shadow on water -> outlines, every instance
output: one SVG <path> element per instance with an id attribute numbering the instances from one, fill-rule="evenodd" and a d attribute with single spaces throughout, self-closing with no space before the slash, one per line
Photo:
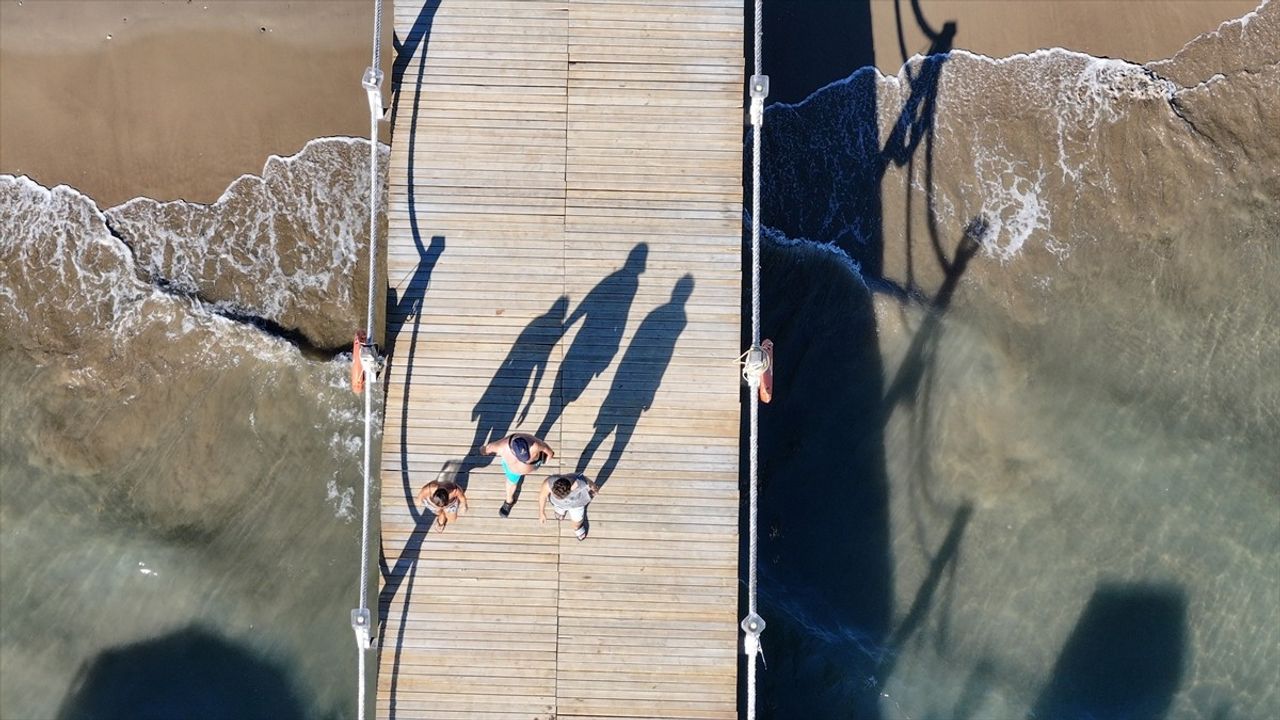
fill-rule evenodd
<path id="1" fill-rule="evenodd" d="M 396 359 L 406 372 L 400 421 L 401 483 L 405 501 L 414 525 L 404 547 L 399 551 L 394 568 L 388 565 L 385 547 L 380 543 L 379 568 L 384 582 L 378 600 L 379 624 L 377 642 L 379 661 L 385 644 L 386 619 L 397 596 L 403 588 L 402 611 L 391 672 L 389 718 L 395 718 L 398 679 L 406 617 L 416 578 L 417 560 L 434 518 L 418 511 L 408 470 L 407 435 L 411 380 L 420 329 L 422 305 L 431 275 L 446 246 L 444 236 L 433 236 L 429 246 L 423 245 L 416 194 L 416 146 L 419 109 L 429 40 L 435 13 L 440 4 L 438 0 L 425 3 L 406 38 L 393 41 L 397 55 L 392 66 L 393 118 L 400 112 L 404 73 L 415 56 L 418 60 L 412 98 L 408 143 L 407 198 L 411 233 L 419 256 L 418 263 L 408 283 L 398 295 L 394 289 L 388 289 L 387 308 L 387 346 L 390 353 L 403 352 L 405 357 Z M 410 317 L 414 319 L 407 343 L 401 343 L 404 326 Z M 449 470 L 447 463 L 441 474 Z"/>
<path id="2" fill-rule="evenodd" d="M 621 457 L 642 414 L 650 408 L 674 353 L 675 344 L 687 324 L 685 306 L 694 288 L 693 276 L 687 273 L 674 285 L 670 301 L 654 309 L 640 323 L 615 372 L 613 383 L 597 414 L 594 424 L 595 432 L 580 456 L 576 470 L 584 473 L 595 454 L 608 435 L 613 434 L 613 444 L 606 460 L 594 478 L 601 487 L 609 480 Z"/>
<path id="3" fill-rule="evenodd" d="M 925 19 L 918 0 L 911 0 L 911 17 L 929 41 L 928 56 L 903 69 L 906 95 L 887 136 L 881 139 L 876 71 L 869 67 L 849 75 L 850 69 L 874 64 L 870 2 L 800 2 L 765 3 L 765 69 L 771 76 L 771 104 L 763 132 L 762 224 L 787 237 L 838 246 L 858 267 L 853 274 L 828 253 L 767 243 L 763 249 L 763 334 L 776 342 L 775 401 L 761 410 L 760 602 L 770 626 L 763 639 L 769 670 L 761 674 L 761 718 L 880 717 L 880 688 L 894 670 L 899 650 L 917 634 L 937 608 L 948 609 L 972 506 L 928 503 L 929 519 L 917 513 L 919 524 L 939 525 L 951 514 L 949 531 L 937 548 L 928 550 L 929 565 L 904 617 L 895 629 L 885 425 L 895 407 L 907 405 L 913 414 L 910 441 L 922 458 L 940 324 L 987 225 L 975 218 L 953 248 L 947 248 L 940 233 L 932 192 L 936 94 L 958 27 L 949 21 L 938 31 Z M 884 186 L 891 168 L 905 168 L 905 218 L 917 215 L 911 178 L 923 174 L 924 233 L 908 220 L 894 247 L 903 246 L 905 277 L 885 277 Z M 926 309 L 903 364 L 886 382 L 873 294 L 883 293 Z M 941 273 L 940 286 L 920 288 L 913 251 L 919 244 Z M 910 469 L 908 497 L 929 497 L 927 464 Z M 899 46 L 906 60 L 902 2 L 895 2 Z M 921 276 L 937 283 L 939 272 Z M 976 676 L 975 694 L 986 681 Z M 753 49 L 746 49 L 749 75 Z"/>
<path id="4" fill-rule="evenodd" d="M 57 715 L 60 720 L 86 720 L 124 718 L 143 720 L 158 720 L 170 718 L 291 720 L 312 716 L 303 705 L 284 669 L 249 649 L 202 627 L 192 626 L 164 636 L 104 651 L 80 668 Z"/>
<path id="5" fill-rule="evenodd" d="M 1156 720 L 1165 716 L 1183 675 L 1186 651 L 1186 594 L 1177 586 L 1133 584 L 1103 584 L 1094 592 L 1060 654 L 1049 681 L 1027 717 L 1037 720 L 1099 718 L 1138 718 Z"/>
<path id="6" fill-rule="evenodd" d="M 565 321 L 561 333 L 565 334 L 580 320 L 582 324 L 564 355 L 554 383 L 554 394 L 547 413 L 535 434 L 544 439 L 568 405 L 580 397 L 592 379 L 606 370 L 619 350 L 628 315 L 639 286 L 639 277 L 645 270 L 649 245 L 642 242 L 633 247 L 622 267 L 604 278 L 583 298 Z"/>

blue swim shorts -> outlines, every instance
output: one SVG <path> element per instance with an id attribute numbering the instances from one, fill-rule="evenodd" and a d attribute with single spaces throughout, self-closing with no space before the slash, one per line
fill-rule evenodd
<path id="1" fill-rule="evenodd" d="M 498 456 L 505 474 L 508 482 L 514 484 L 519 483 L 523 476 L 512 469 L 505 458 L 500 455 Z M 540 467 L 544 458 L 540 457 L 538 461 L 533 464 L 535 468 Z"/>

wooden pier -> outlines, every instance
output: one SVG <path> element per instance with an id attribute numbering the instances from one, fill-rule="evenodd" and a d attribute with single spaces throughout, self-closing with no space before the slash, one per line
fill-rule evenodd
<path id="1" fill-rule="evenodd" d="M 735 718 L 738 658 L 739 376 L 735 360 L 740 351 L 743 95 L 743 10 L 741 0 L 467 0 L 430 2 L 395 0 L 395 31 L 401 45 L 390 171 L 386 396 L 380 491 L 383 568 L 376 706 L 379 718 Z M 509 519 L 497 516 L 506 482 L 499 464 L 485 464 L 471 450 L 492 437 L 542 428 L 558 456 L 530 478 Z M 575 471 L 581 463 L 604 487 L 588 510 L 590 537 L 579 543 L 567 523 L 537 522 L 537 489 L 547 473 Z M 442 470 L 465 481 L 471 509 L 443 533 L 427 532 L 433 518 L 412 508 L 412 496 Z"/>

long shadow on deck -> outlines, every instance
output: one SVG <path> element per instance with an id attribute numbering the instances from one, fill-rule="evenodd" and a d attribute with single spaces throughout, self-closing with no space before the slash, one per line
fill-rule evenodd
<path id="1" fill-rule="evenodd" d="M 444 236 L 432 236 L 430 247 L 423 244 L 416 194 L 416 147 L 419 110 L 428 44 L 439 0 L 425 2 L 406 39 L 394 42 L 397 53 L 392 70 L 392 89 L 394 93 L 393 120 L 400 111 L 404 73 L 414 58 L 418 60 L 415 79 L 408 141 L 407 198 L 411 233 L 420 259 L 407 286 L 398 296 L 390 289 L 388 295 L 387 347 L 390 353 L 403 352 L 395 361 L 405 368 L 404 392 L 400 421 L 401 482 L 405 502 L 415 525 L 393 568 L 388 566 L 385 549 L 380 542 L 379 564 L 383 582 L 378 601 L 379 623 L 377 645 L 380 665 L 385 642 L 386 622 L 392 603 L 403 588 L 403 605 L 390 680 L 389 718 L 396 718 L 398 675 L 408 608 L 413 591 L 419 554 L 434 517 L 418 512 L 408 470 L 407 437 L 410 391 L 421 318 L 421 309 L 432 272 L 446 246 Z M 414 319 L 407 344 L 402 342 L 403 326 L 411 315 Z"/>
<path id="2" fill-rule="evenodd" d="M 675 344 L 687 324 L 685 306 L 694 289 L 694 278 L 686 273 L 674 286 L 670 301 L 654 309 L 640 323 L 616 370 L 611 387 L 597 414 L 594 424 L 595 431 L 579 458 L 576 469 L 580 474 L 586 470 L 598 448 L 610 434 L 614 435 L 612 447 L 606 460 L 595 476 L 598 485 L 603 486 L 612 476 L 642 414 L 650 408 L 674 353 Z"/>
<path id="3" fill-rule="evenodd" d="M 986 223 L 975 217 L 952 248 L 942 238 L 934 203 L 933 144 L 939 82 L 958 28 L 950 22 L 935 30 L 912 0 L 912 17 L 929 42 L 928 57 L 903 71 L 907 91 L 887 136 L 882 139 L 877 74 L 872 68 L 849 72 L 874 63 L 870 2 L 777 2 L 765 4 L 765 66 L 772 78 L 772 101 L 805 103 L 770 106 L 763 133 L 762 224 L 780 232 L 763 249 L 763 334 L 776 342 L 775 400 L 760 412 L 760 605 L 769 627 L 762 640 L 769 664 L 760 676 L 760 718 L 881 718 L 880 688 L 893 671 L 903 643 L 921 631 L 932 612 L 948 609 L 972 505 L 928 504 L 931 528 L 950 520 L 950 529 L 937 547 L 921 544 L 930 562 L 903 620 L 894 628 L 893 564 L 889 518 L 890 483 L 885 452 L 885 423 L 896 408 L 906 406 L 916 419 L 927 415 L 939 324 L 977 248 Z M 923 163 L 925 233 L 908 223 L 892 243 L 906 252 L 904 277 L 888 278 L 885 272 L 885 182 L 893 167 L 906 168 L 905 217 L 914 215 L 916 163 Z M 926 315 L 897 374 L 886 379 L 874 300 L 877 293 L 922 306 Z M 930 499 L 927 475 L 906 478 L 909 497 Z M 927 247 L 928 273 L 917 272 L 916 245 Z M 911 442 L 923 446 L 928 423 L 920 421 Z M 902 2 L 894 5 L 905 60 Z M 821 248 L 823 243 L 838 247 L 852 264 Z"/>
<path id="4" fill-rule="evenodd" d="M 524 421 L 534 401 L 552 352 L 563 334 L 569 298 L 562 296 L 555 301 L 547 312 L 534 318 L 520 333 L 481 397 L 473 408 L 471 418 L 477 424 L 471 447 L 467 470 L 487 465 L 494 457 L 478 455 L 479 448 L 486 443 L 507 436 L 515 425 Z"/>
<path id="5" fill-rule="evenodd" d="M 580 320 L 582 324 L 565 354 L 555 380 L 552 402 L 535 435 L 544 439 L 568 405 L 579 399 L 591 381 L 607 369 L 618 352 L 630 309 L 639 287 L 639 277 L 645 270 L 649 246 L 642 242 L 632 248 L 623 266 L 600 281 L 579 303 L 565 321 L 560 334 L 565 334 Z"/>

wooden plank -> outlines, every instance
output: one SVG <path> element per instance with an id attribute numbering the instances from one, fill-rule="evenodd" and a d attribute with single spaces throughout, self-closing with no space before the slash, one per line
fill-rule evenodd
<path id="1" fill-rule="evenodd" d="M 423 61 L 421 80 L 400 87 L 389 171 L 387 271 L 399 305 L 386 314 L 397 331 L 388 365 L 381 459 L 381 544 L 391 573 L 375 705 L 380 715 L 489 719 L 573 717 L 721 718 L 736 711 L 740 384 L 735 363 L 741 338 L 742 0 L 470 0 L 436 7 Z M 534 364 L 546 364 L 526 422 L 558 414 L 547 438 L 560 453 L 541 473 L 571 470 L 600 429 L 608 430 L 586 468 L 596 473 L 618 439 L 611 422 L 636 423 L 611 479 L 587 513 L 593 530 L 584 546 L 564 523 L 537 523 L 535 476 L 509 519 L 496 517 L 506 484 L 496 464 L 469 470 L 470 509 L 443 533 L 424 533 L 432 520 L 411 510 L 409 497 L 447 461 L 467 458 L 480 420 L 497 422 L 526 402 Z M 569 311 L 591 296 L 591 314 L 619 314 L 617 336 L 577 336 L 583 321 L 526 332 L 563 295 Z M 642 241 L 649 249 L 644 271 L 631 289 L 596 289 Z M 415 238 L 445 238 L 428 282 Z M 394 13 L 402 39 L 420 16 L 421 3 L 401 2 Z M 556 382 L 587 382 L 585 392 L 564 407 Z M 670 349 L 627 353 L 633 342 L 669 341 Z M 695 280 L 690 296 L 673 300 L 672 290 L 686 274 Z"/>

